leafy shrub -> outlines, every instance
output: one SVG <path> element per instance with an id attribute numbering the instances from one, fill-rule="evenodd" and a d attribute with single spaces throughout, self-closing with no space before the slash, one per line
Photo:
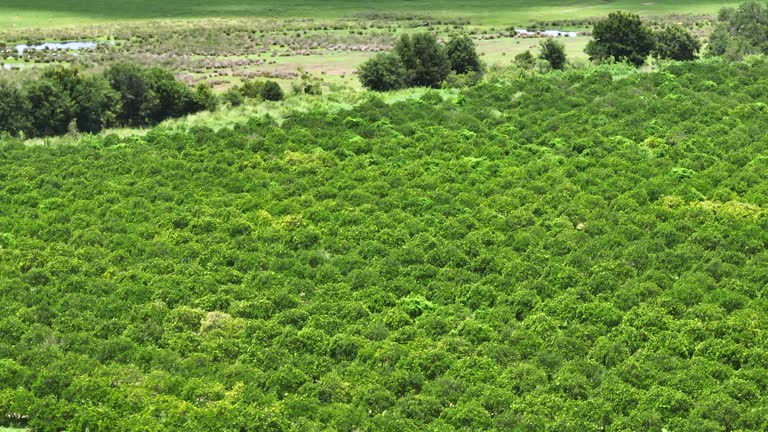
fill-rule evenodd
<path id="1" fill-rule="evenodd" d="M 260 95 L 262 99 L 269 101 L 278 101 L 283 100 L 284 96 L 284 92 L 278 83 L 274 81 L 268 80 L 264 84 L 261 90 Z"/>
<path id="2" fill-rule="evenodd" d="M 768 13 L 768 6 L 763 3 L 755 1 L 749 1 L 742 4 L 737 8 L 722 8 L 718 15 L 718 23 L 709 38 L 708 49 L 708 56 L 724 56 L 732 60 L 737 60 L 752 54 L 768 54 L 768 23 L 765 18 Z"/>
<path id="3" fill-rule="evenodd" d="M 593 39 L 587 45 L 585 51 L 593 61 L 602 61 L 613 59 L 617 61 L 625 61 L 637 66 L 642 66 L 654 47 L 653 35 L 650 29 L 644 25 L 638 15 L 621 11 L 610 13 L 607 18 L 595 24 L 593 30 Z"/>
<path id="4" fill-rule="evenodd" d="M 482 74 L 483 66 L 477 53 L 474 41 L 467 35 L 459 35 L 451 38 L 445 45 L 445 52 L 450 62 L 450 66 L 452 71 L 459 75 L 471 73 L 478 74 Z"/>
<path id="5" fill-rule="evenodd" d="M 369 60 L 360 65 L 358 69 L 358 75 L 363 86 L 371 90 L 378 91 L 387 91 L 400 89 L 406 86 L 405 74 L 406 74 L 405 68 L 399 56 L 391 53 L 380 53 Z"/>
<path id="6" fill-rule="evenodd" d="M 688 61 L 695 60 L 702 45 L 695 36 L 681 26 L 669 26 L 663 30 L 654 34 L 655 40 L 655 47 L 652 53 L 655 59 L 668 59 L 682 61 Z"/>
<path id="7" fill-rule="evenodd" d="M 420 86 L 438 88 L 449 73 L 451 69 L 450 61 L 443 48 L 437 41 L 436 37 L 430 33 L 417 33 L 413 35 L 403 34 L 395 45 L 394 50 L 402 62 L 405 69 L 405 80 L 408 87 Z"/>
<path id="8" fill-rule="evenodd" d="M 548 38 L 540 43 L 540 53 L 539 58 L 547 61 L 553 70 L 561 70 L 565 68 L 566 62 L 566 57 L 564 44 L 553 38 Z"/>

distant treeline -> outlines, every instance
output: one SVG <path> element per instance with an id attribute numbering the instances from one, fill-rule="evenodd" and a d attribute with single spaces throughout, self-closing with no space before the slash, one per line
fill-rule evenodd
<path id="1" fill-rule="evenodd" d="M 117 63 L 100 74 L 85 74 L 76 68 L 56 67 L 45 69 L 39 78 L 18 84 L 0 81 L 0 131 L 16 136 L 39 137 L 58 135 L 76 131 L 94 133 L 108 127 L 137 127 L 153 125 L 169 118 L 179 117 L 203 110 L 215 108 L 217 101 L 209 87 L 201 85 L 193 89 L 175 78 L 171 72 L 157 67 L 147 68 L 128 63 Z"/>

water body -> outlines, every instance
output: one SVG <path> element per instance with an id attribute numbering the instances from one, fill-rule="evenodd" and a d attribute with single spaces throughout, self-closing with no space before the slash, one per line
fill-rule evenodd
<path id="1" fill-rule="evenodd" d="M 561 37 L 578 37 L 578 32 L 572 31 L 549 30 L 535 31 L 530 31 L 526 29 L 514 29 L 519 34 L 531 36 Z"/>
<path id="2" fill-rule="evenodd" d="M 24 52 L 29 49 L 44 50 L 46 49 L 51 50 L 75 50 L 96 48 L 97 44 L 98 43 L 92 42 L 72 41 L 74 42 L 48 42 L 38 45 L 28 46 L 30 45 L 22 44 L 16 45 L 15 48 L 19 56 L 22 56 Z"/>

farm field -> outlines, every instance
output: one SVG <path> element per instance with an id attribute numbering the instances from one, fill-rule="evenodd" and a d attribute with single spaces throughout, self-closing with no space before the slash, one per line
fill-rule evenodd
<path id="1" fill-rule="evenodd" d="M 524 77 L 511 73 L 463 91 L 414 90 L 402 99 L 367 96 L 353 106 L 284 114 L 281 123 L 260 116 L 230 128 L 156 128 L 141 136 L 81 136 L 53 145 L 30 145 L 9 138 L 0 142 L 0 420 L 37 431 L 85 430 L 98 431 L 355 431 L 597 430 L 756 431 L 768 429 L 768 304 L 768 212 L 767 131 L 768 61 L 755 57 L 741 64 L 714 60 L 664 66 L 660 71 L 627 73 L 628 66 L 613 65 Z"/>
<path id="2" fill-rule="evenodd" d="M 479 25 L 523 25 L 532 21 L 574 19 L 603 16 L 614 10 L 625 10 L 644 15 L 701 14 L 715 14 L 720 7 L 739 3 L 719 1 L 665 0 L 644 2 L 640 0 L 593 1 L 549 0 L 540 1 L 520 0 L 455 0 L 441 1 L 413 0 L 387 0 L 383 1 L 357 0 L 334 1 L 314 0 L 295 0 L 288 2 L 273 0 L 225 0 L 215 1 L 187 0 L 171 0 L 160 2 L 144 0 L 107 1 L 85 0 L 4 0 L 0 6 L 0 28 L 18 28 L 64 26 L 143 20 L 159 20 L 219 18 L 292 18 L 311 19 L 364 18 L 379 14 L 403 14 L 427 17 L 434 20 L 455 19 L 467 19 Z"/>
<path id="3" fill-rule="evenodd" d="M 700 36 L 708 34 L 712 18 L 720 7 L 736 4 L 727 2 L 632 2 L 623 0 L 611 2 L 558 1 L 530 2 L 521 1 L 497 2 L 487 0 L 434 2 L 410 1 L 362 2 L 358 1 L 332 2 L 309 0 L 292 2 L 228 0 L 223 2 L 184 1 L 150 2 L 143 0 L 104 2 L 73 0 L 58 2 L 35 0 L 28 2 L 9 0 L 0 5 L 0 50 L 5 45 L 1 75 L 10 75 L 6 69 L 32 71 L 49 63 L 64 61 L 94 70 L 118 59 L 171 68 L 190 84 L 207 83 L 219 92 L 246 80 L 261 77 L 278 78 L 289 88 L 289 82 L 304 73 L 321 76 L 337 86 L 359 88 L 354 73 L 360 64 L 378 52 L 388 49 L 399 34 L 422 30 L 425 23 L 441 38 L 460 32 L 471 33 L 487 66 L 508 66 L 515 55 L 529 49 L 536 50 L 541 38 L 513 38 L 515 28 L 588 30 L 593 19 L 616 9 L 624 9 L 652 18 L 656 24 L 684 22 Z M 15 57 L 15 44 L 68 40 L 94 41 L 100 44 L 95 53 L 90 50 L 74 53 L 29 53 L 22 59 Z M 571 60 L 586 60 L 583 50 L 590 39 L 588 34 L 565 40 L 567 53 Z"/>
<path id="4" fill-rule="evenodd" d="M 0 432 L 476 432 L 580 432 L 584 431 L 755 432 L 768 430 L 768 25 L 768 6 L 755 3 L 714 17 L 725 2 L 533 1 L 374 1 L 265 0 L 96 2 L 91 0 L 4 0 L 0 6 L 0 336 Z M 541 35 L 547 29 L 577 31 L 578 37 Z M 594 24 L 617 8 L 643 15 L 618 14 Z"/>

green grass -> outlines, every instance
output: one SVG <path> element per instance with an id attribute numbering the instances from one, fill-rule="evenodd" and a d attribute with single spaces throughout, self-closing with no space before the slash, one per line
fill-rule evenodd
<path id="1" fill-rule="evenodd" d="M 480 54 L 483 61 L 489 66 L 496 65 L 506 66 L 514 61 L 515 56 L 529 49 L 533 55 L 538 55 L 539 51 L 539 45 L 545 39 L 539 38 L 500 38 L 498 39 L 477 41 L 477 49 Z M 558 38 L 563 43 L 569 60 L 587 60 L 588 56 L 583 52 L 591 37 L 580 37 L 576 38 Z"/>
<path id="2" fill-rule="evenodd" d="M 306 18 L 329 19 L 381 12 L 430 16 L 434 19 L 464 18 L 480 24 L 499 25 L 521 25 L 533 20 L 562 19 L 574 19 L 605 15 L 610 12 L 621 9 L 645 15 L 694 14 L 712 14 L 724 5 L 734 5 L 738 2 L 710 0 L 699 1 L 685 0 L 681 1 L 665 0 L 645 2 L 641 0 L 592 1 L 552 0 L 535 1 L 529 0 L 454 0 L 437 2 L 428 0 L 345 1 L 297 0 L 287 3 L 280 0 L 168 0 L 161 2 L 146 0 L 105 1 L 97 0 L 4 0 L 0 4 L 0 28 L 49 27 L 140 20 L 204 18 L 260 17 L 267 18 Z"/>

